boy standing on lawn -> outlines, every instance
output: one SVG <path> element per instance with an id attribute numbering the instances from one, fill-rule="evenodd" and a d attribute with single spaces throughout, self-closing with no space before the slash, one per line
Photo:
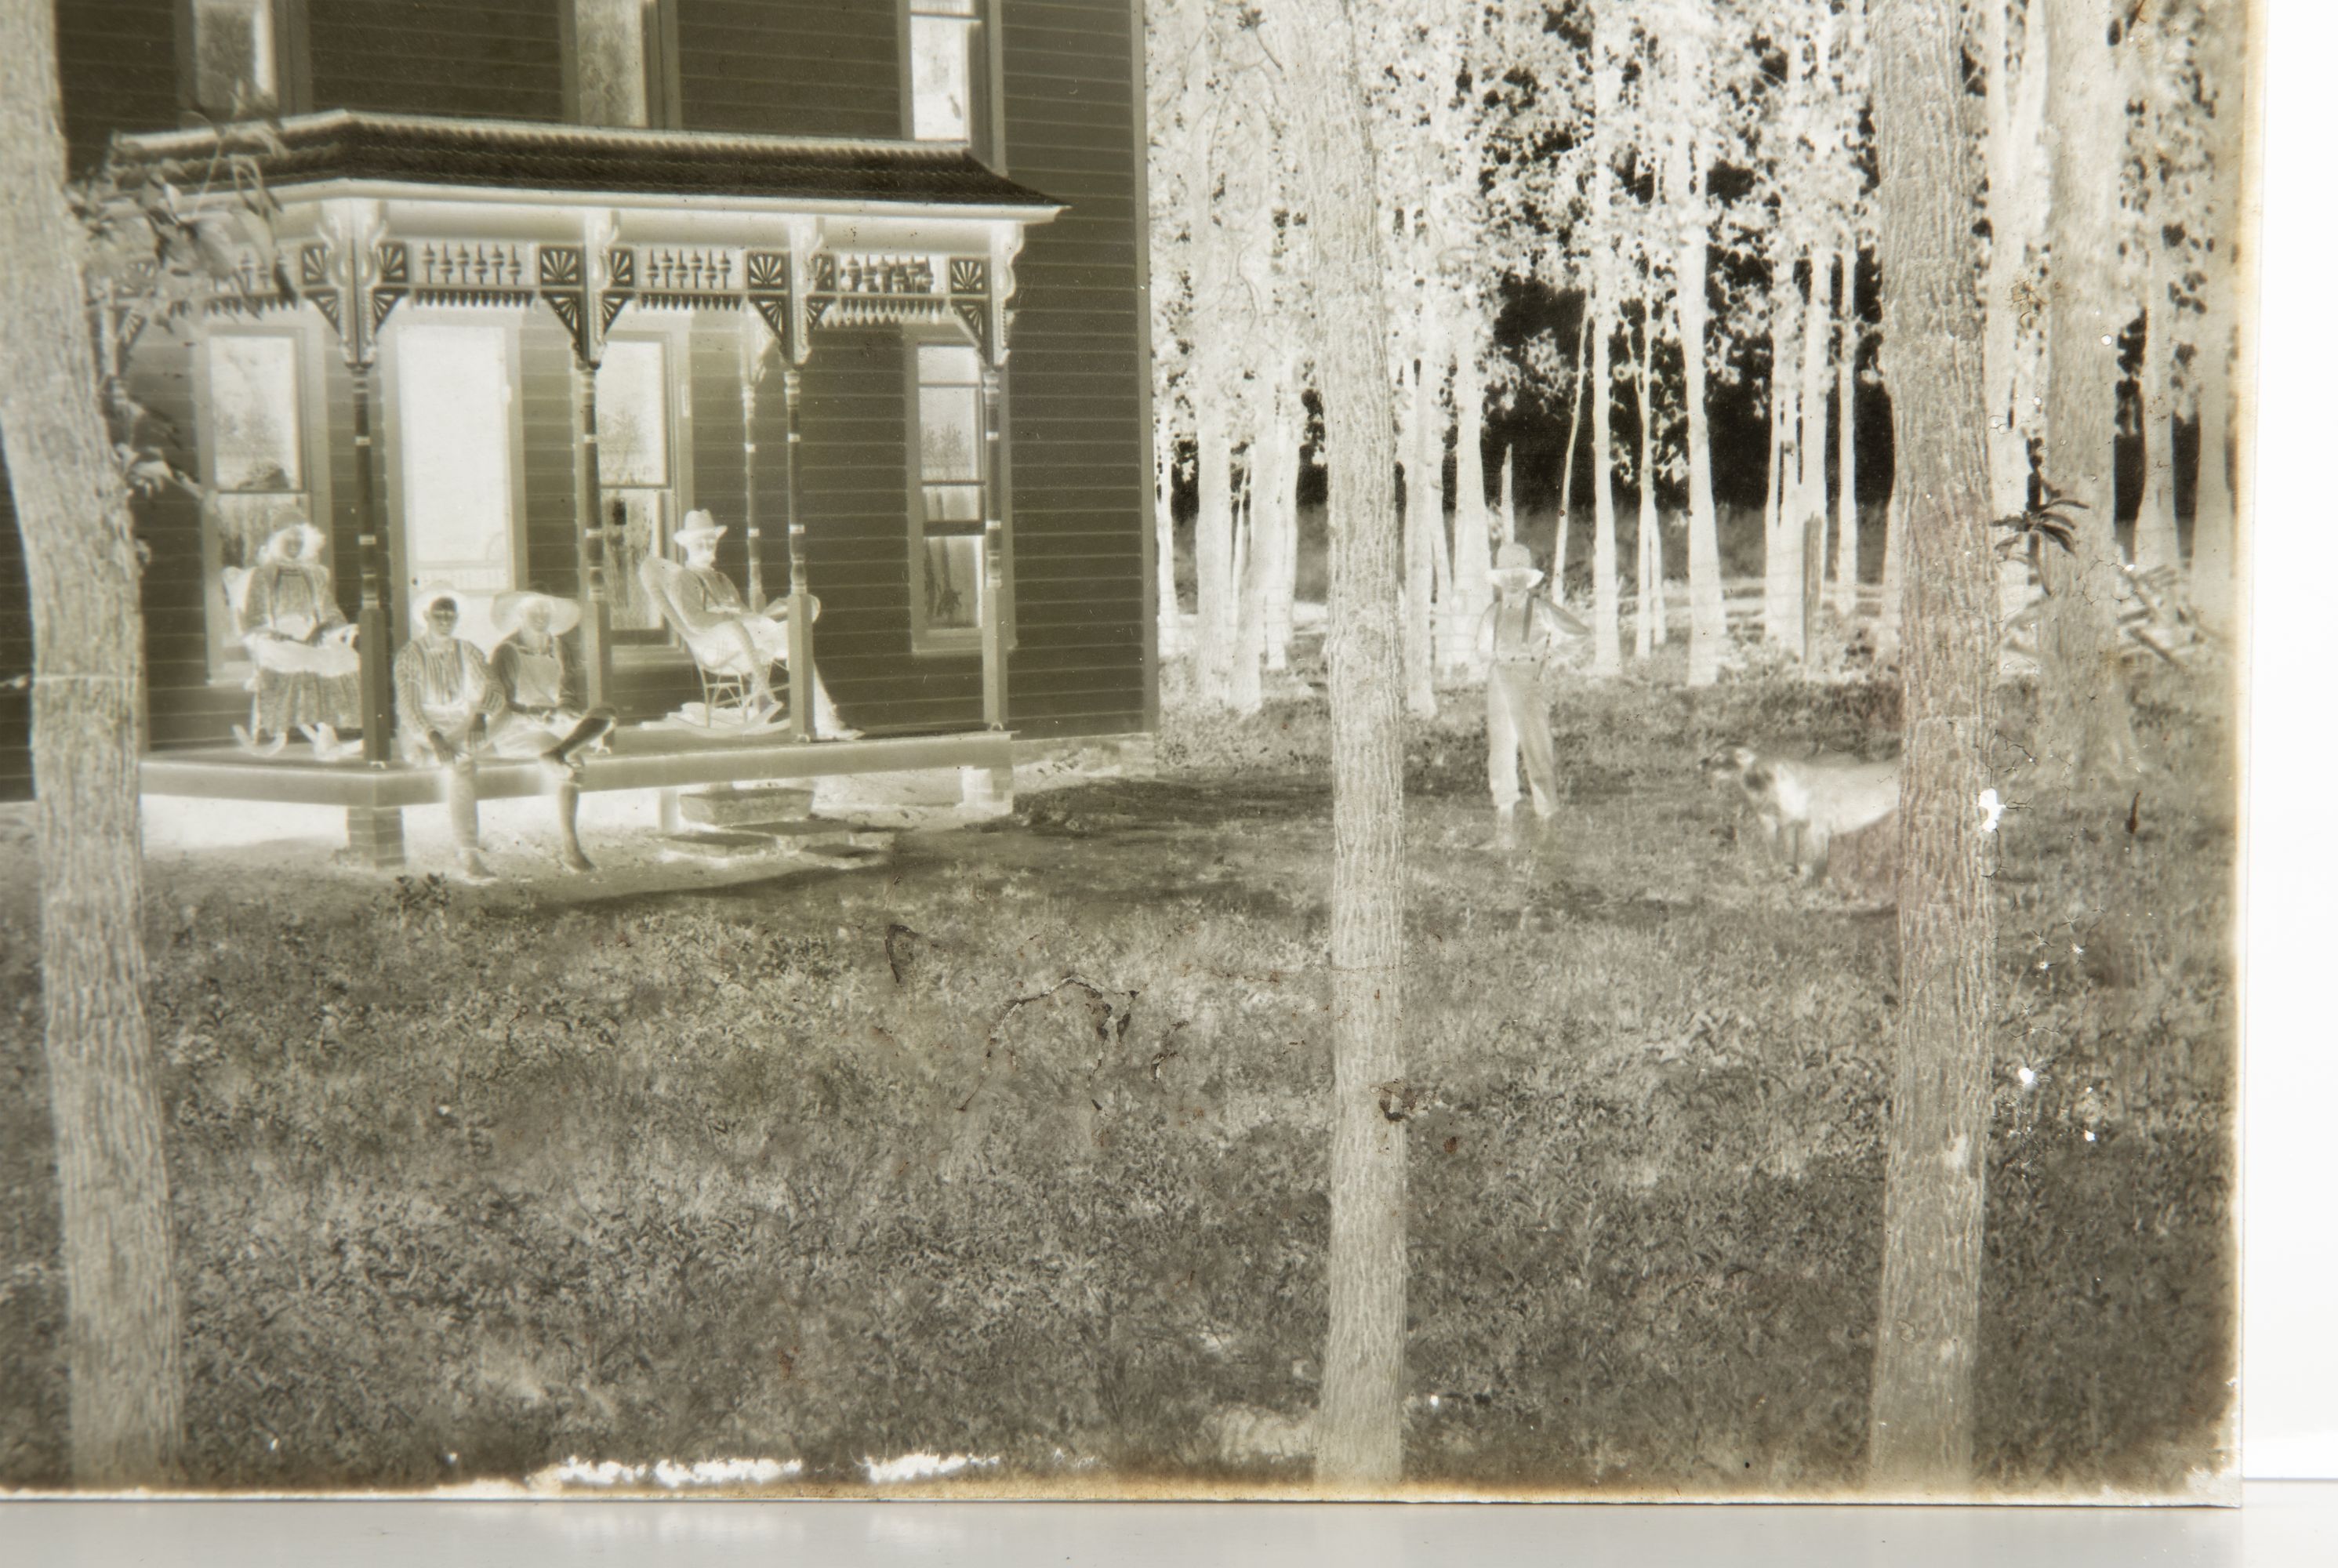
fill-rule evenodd
<path id="1" fill-rule="evenodd" d="M 1543 578 L 1526 546 L 1514 542 L 1502 545 L 1489 579 L 1498 597 L 1481 620 L 1477 637 L 1478 656 L 1488 662 L 1488 775 L 1498 823 L 1497 846 L 1515 848 L 1518 839 L 1515 809 L 1519 795 L 1518 755 L 1523 750 L 1538 825 L 1546 827 L 1557 811 L 1555 754 L 1540 680 L 1559 635 L 1587 636 L 1590 629 L 1564 607 L 1532 592 Z"/>

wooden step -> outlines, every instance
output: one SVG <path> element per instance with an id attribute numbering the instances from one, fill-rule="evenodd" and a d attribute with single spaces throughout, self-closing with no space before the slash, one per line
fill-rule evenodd
<path id="1" fill-rule="evenodd" d="M 722 828 L 810 816 L 814 793 L 810 786 L 764 785 L 750 787 L 725 787 L 682 793 L 677 799 L 678 815 L 683 823 Z"/>
<path id="2" fill-rule="evenodd" d="M 791 818 L 783 820 L 738 824 L 722 828 L 696 827 L 661 836 L 660 841 L 668 852 L 712 860 L 730 860 L 772 854 L 839 865 L 865 864 L 889 858 L 894 835 L 891 831 L 816 818 Z"/>

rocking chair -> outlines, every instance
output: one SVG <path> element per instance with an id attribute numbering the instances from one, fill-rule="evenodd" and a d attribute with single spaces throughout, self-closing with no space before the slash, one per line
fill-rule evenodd
<path id="1" fill-rule="evenodd" d="M 755 691 L 760 663 L 750 648 L 726 628 L 692 628 L 682 614 L 673 589 L 673 580 L 683 568 L 663 556 L 649 555 L 641 561 L 637 573 L 644 591 L 664 622 L 675 630 L 690 654 L 701 683 L 703 729 L 716 729 L 719 715 L 729 727 L 744 728 L 758 721 L 750 720 L 750 705 Z M 782 683 L 766 681 L 780 706 L 759 720 L 768 725 L 785 716 Z"/>

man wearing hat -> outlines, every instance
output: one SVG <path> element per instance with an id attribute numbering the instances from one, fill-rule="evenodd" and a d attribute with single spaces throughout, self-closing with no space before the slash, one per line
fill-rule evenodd
<path id="1" fill-rule="evenodd" d="M 479 850 L 476 763 L 479 752 L 542 757 L 563 773 L 557 791 L 564 862 L 572 869 L 591 870 L 576 837 L 575 816 L 578 789 L 573 754 L 606 731 L 597 715 L 575 725 L 565 739 L 513 710 L 503 685 L 478 648 L 455 634 L 463 606 L 460 596 L 452 589 L 432 586 L 414 597 L 414 633 L 393 663 L 393 680 L 401 755 L 411 764 L 442 766 L 447 771 L 449 811 L 465 875 L 480 880 L 493 877 Z"/>
<path id="2" fill-rule="evenodd" d="M 1501 547 L 1489 579 L 1498 597 L 1481 620 L 1476 642 L 1478 655 L 1488 662 L 1488 779 L 1498 817 L 1498 841 L 1506 848 L 1517 843 L 1515 808 L 1519 797 L 1518 759 L 1522 749 L 1537 819 L 1547 825 L 1557 810 L 1555 751 L 1539 679 L 1560 635 L 1588 636 L 1590 628 L 1562 606 L 1533 592 L 1544 578 L 1526 546 L 1511 541 Z"/>
<path id="3" fill-rule="evenodd" d="M 771 688 L 769 670 L 788 658 L 788 600 L 776 597 L 759 611 L 751 610 L 732 581 L 713 564 L 716 543 L 728 531 L 702 508 L 688 513 L 673 538 L 685 553 L 684 565 L 674 576 L 672 594 L 686 630 L 700 637 L 722 633 L 734 637 L 752 667 L 756 702 L 765 714 L 776 712 L 781 705 Z M 859 732 L 844 728 L 815 670 L 811 673 L 815 721 L 822 738 L 850 739 Z M 819 618 L 818 600 L 810 602 L 813 621 Z"/>

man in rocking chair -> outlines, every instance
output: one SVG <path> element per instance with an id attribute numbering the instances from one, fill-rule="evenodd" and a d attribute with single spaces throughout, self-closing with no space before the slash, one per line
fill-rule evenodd
<path id="1" fill-rule="evenodd" d="M 785 710 L 772 688 L 770 671 L 788 658 L 788 598 L 773 598 L 759 611 L 751 610 L 730 578 L 714 564 L 715 544 L 728 530 L 702 509 L 690 512 L 673 538 L 684 552 L 684 564 L 672 574 L 670 593 L 684 631 L 696 637 L 735 639 L 743 662 L 752 668 L 751 717 L 768 722 Z M 817 731 L 825 739 L 853 739 L 860 732 L 844 727 L 815 668 L 810 676 Z M 816 622 L 820 613 L 818 600 L 811 601 L 811 616 Z"/>

